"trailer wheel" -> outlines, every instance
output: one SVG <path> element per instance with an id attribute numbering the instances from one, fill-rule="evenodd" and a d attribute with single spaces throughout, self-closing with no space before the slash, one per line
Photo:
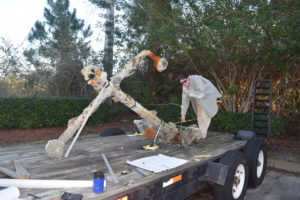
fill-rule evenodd
<path id="1" fill-rule="evenodd" d="M 263 181 L 266 172 L 267 160 L 267 155 L 266 146 L 262 139 L 255 138 L 250 140 L 249 140 L 246 145 L 244 150 L 248 164 L 249 168 L 249 186 L 255 188 L 259 186 Z"/>
<path id="2" fill-rule="evenodd" d="M 126 134 L 124 131 L 118 128 L 110 128 L 106 129 L 99 134 L 99 136 L 103 137 L 110 136 L 121 135 Z"/>
<path id="3" fill-rule="evenodd" d="M 246 192 L 248 181 L 248 167 L 246 159 L 244 153 L 243 153 L 239 151 L 229 151 L 220 159 L 220 163 L 221 163 L 228 166 L 228 170 L 224 185 L 215 184 L 213 187 L 213 191 L 214 197 L 215 200 L 242 200 L 244 197 Z"/>

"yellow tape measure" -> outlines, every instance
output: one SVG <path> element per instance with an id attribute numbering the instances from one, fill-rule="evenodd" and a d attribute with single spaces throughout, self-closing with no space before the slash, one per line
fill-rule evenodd
<path id="1" fill-rule="evenodd" d="M 143 146 L 143 149 L 148 150 L 156 150 L 160 148 L 160 146 L 156 145 L 147 145 Z"/>
<path id="2" fill-rule="evenodd" d="M 195 158 L 208 158 L 212 156 L 209 154 L 202 154 L 200 155 L 194 155 Z"/>

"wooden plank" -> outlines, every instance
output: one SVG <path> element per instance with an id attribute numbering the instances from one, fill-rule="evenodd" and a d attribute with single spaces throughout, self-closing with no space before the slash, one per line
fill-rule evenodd
<path id="1" fill-rule="evenodd" d="M 106 155 L 114 171 L 118 177 L 120 183 L 116 184 L 109 180 L 107 191 L 101 194 L 94 194 L 91 187 L 83 189 L 79 188 L 75 189 L 55 189 L 55 191 L 64 191 L 83 194 L 85 199 L 90 200 L 107 198 L 119 192 L 125 192 L 141 185 L 146 184 L 159 179 L 164 176 L 171 174 L 179 170 L 183 170 L 189 167 L 198 165 L 221 156 L 224 153 L 229 150 L 242 148 L 246 141 L 241 141 L 233 140 L 233 136 L 228 134 L 213 132 L 209 132 L 208 137 L 203 143 L 191 145 L 187 147 L 183 147 L 178 145 L 161 145 L 161 149 L 154 151 L 141 150 L 139 147 L 151 143 L 151 141 L 142 136 L 131 137 L 127 136 L 118 136 L 99 138 L 79 139 L 68 159 L 52 159 L 47 156 L 44 149 L 44 144 L 18 145 L 20 146 L 4 147 L 0 148 L 0 163 L 8 164 L 10 160 L 14 159 L 20 161 L 24 167 L 28 170 L 33 179 L 52 179 L 75 180 L 91 180 L 94 172 L 99 170 L 104 172 L 106 177 L 110 179 L 108 171 L 101 157 L 101 152 Z M 146 172 L 147 177 L 143 177 L 133 171 L 126 175 L 120 175 L 120 171 L 133 167 L 126 164 L 126 160 L 134 160 L 143 157 L 160 154 L 158 153 L 188 160 L 189 162 L 181 167 L 157 174 Z M 26 193 L 31 193 L 42 197 L 46 200 L 56 196 L 46 189 L 21 189 L 21 199 L 33 199 Z M 194 158 L 194 155 L 208 154 L 212 157 L 204 158 Z"/>

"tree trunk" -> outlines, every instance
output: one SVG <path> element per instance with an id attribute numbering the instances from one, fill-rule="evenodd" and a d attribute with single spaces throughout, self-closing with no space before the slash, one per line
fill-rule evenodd
<path id="1" fill-rule="evenodd" d="M 229 74 L 226 76 L 224 76 L 225 72 L 223 71 L 217 71 L 211 70 L 210 73 L 214 78 L 216 80 L 218 89 L 223 93 L 222 103 L 225 110 L 229 112 L 240 112 L 244 113 L 248 112 L 251 106 L 253 100 L 254 82 L 256 80 L 263 78 L 264 72 L 261 67 L 253 66 L 251 67 L 247 66 L 243 66 L 237 65 L 233 63 L 230 64 L 225 62 L 225 71 Z M 234 90 L 230 93 L 226 92 L 234 87 Z M 222 77 L 228 77 L 227 79 Z"/>
<path id="2" fill-rule="evenodd" d="M 103 65 L 104 69 L 107 73 L 108 77 L 109 80 L 112 75 L 113 69 L 113 56 L 114 36 L 114 10 L 115 0 L 107 0 L 107 5 L 105 19 L 106 17 L 105 28 L 105 35 L 104 54 Z"/>

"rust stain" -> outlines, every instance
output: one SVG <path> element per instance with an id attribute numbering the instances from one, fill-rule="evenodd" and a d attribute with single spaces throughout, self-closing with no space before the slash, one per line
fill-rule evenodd
<path id="1" fill-rule="evenodd" d="M 96 75 L 100 80 L 101 78 L 101 74 L 102 74 L 101 70 L 97 70 L 97 75 Z"/>
<path id="2" fill-rule="evenodd" d="M 149 57 L 153 60 L 155 69 L 158 71 L 158 63 L 160 59 L 159 57 L 155 55 L 151 52 L 149 55 Z"/>
<path id="3" fill-rule="evenodd" d="M 138 58 L 138 62 L 139 62 L 145 58 L 145 56 L 143 55 L 139 57 Z"/>
<path id="4" fill-rule="evenodd" d="M 174 140 L 177 141 L 181 141 L 182 137 L 181 139 L 181 134 L 179 132 L 175 135 Z"/>
<path id="5" fill-rule="evenodd" d="M 88 84 L 93 85 L 97 84 L 96 83 L 94 80 L 90 80 L 88 83 Z"/>
<path id="6" fill-rule="evenodd" d="M 154 139 L 156 134 L 156 130 L 152 128 L 146 128 L 145 131 L 145 136 L 150 139 Z"/>

